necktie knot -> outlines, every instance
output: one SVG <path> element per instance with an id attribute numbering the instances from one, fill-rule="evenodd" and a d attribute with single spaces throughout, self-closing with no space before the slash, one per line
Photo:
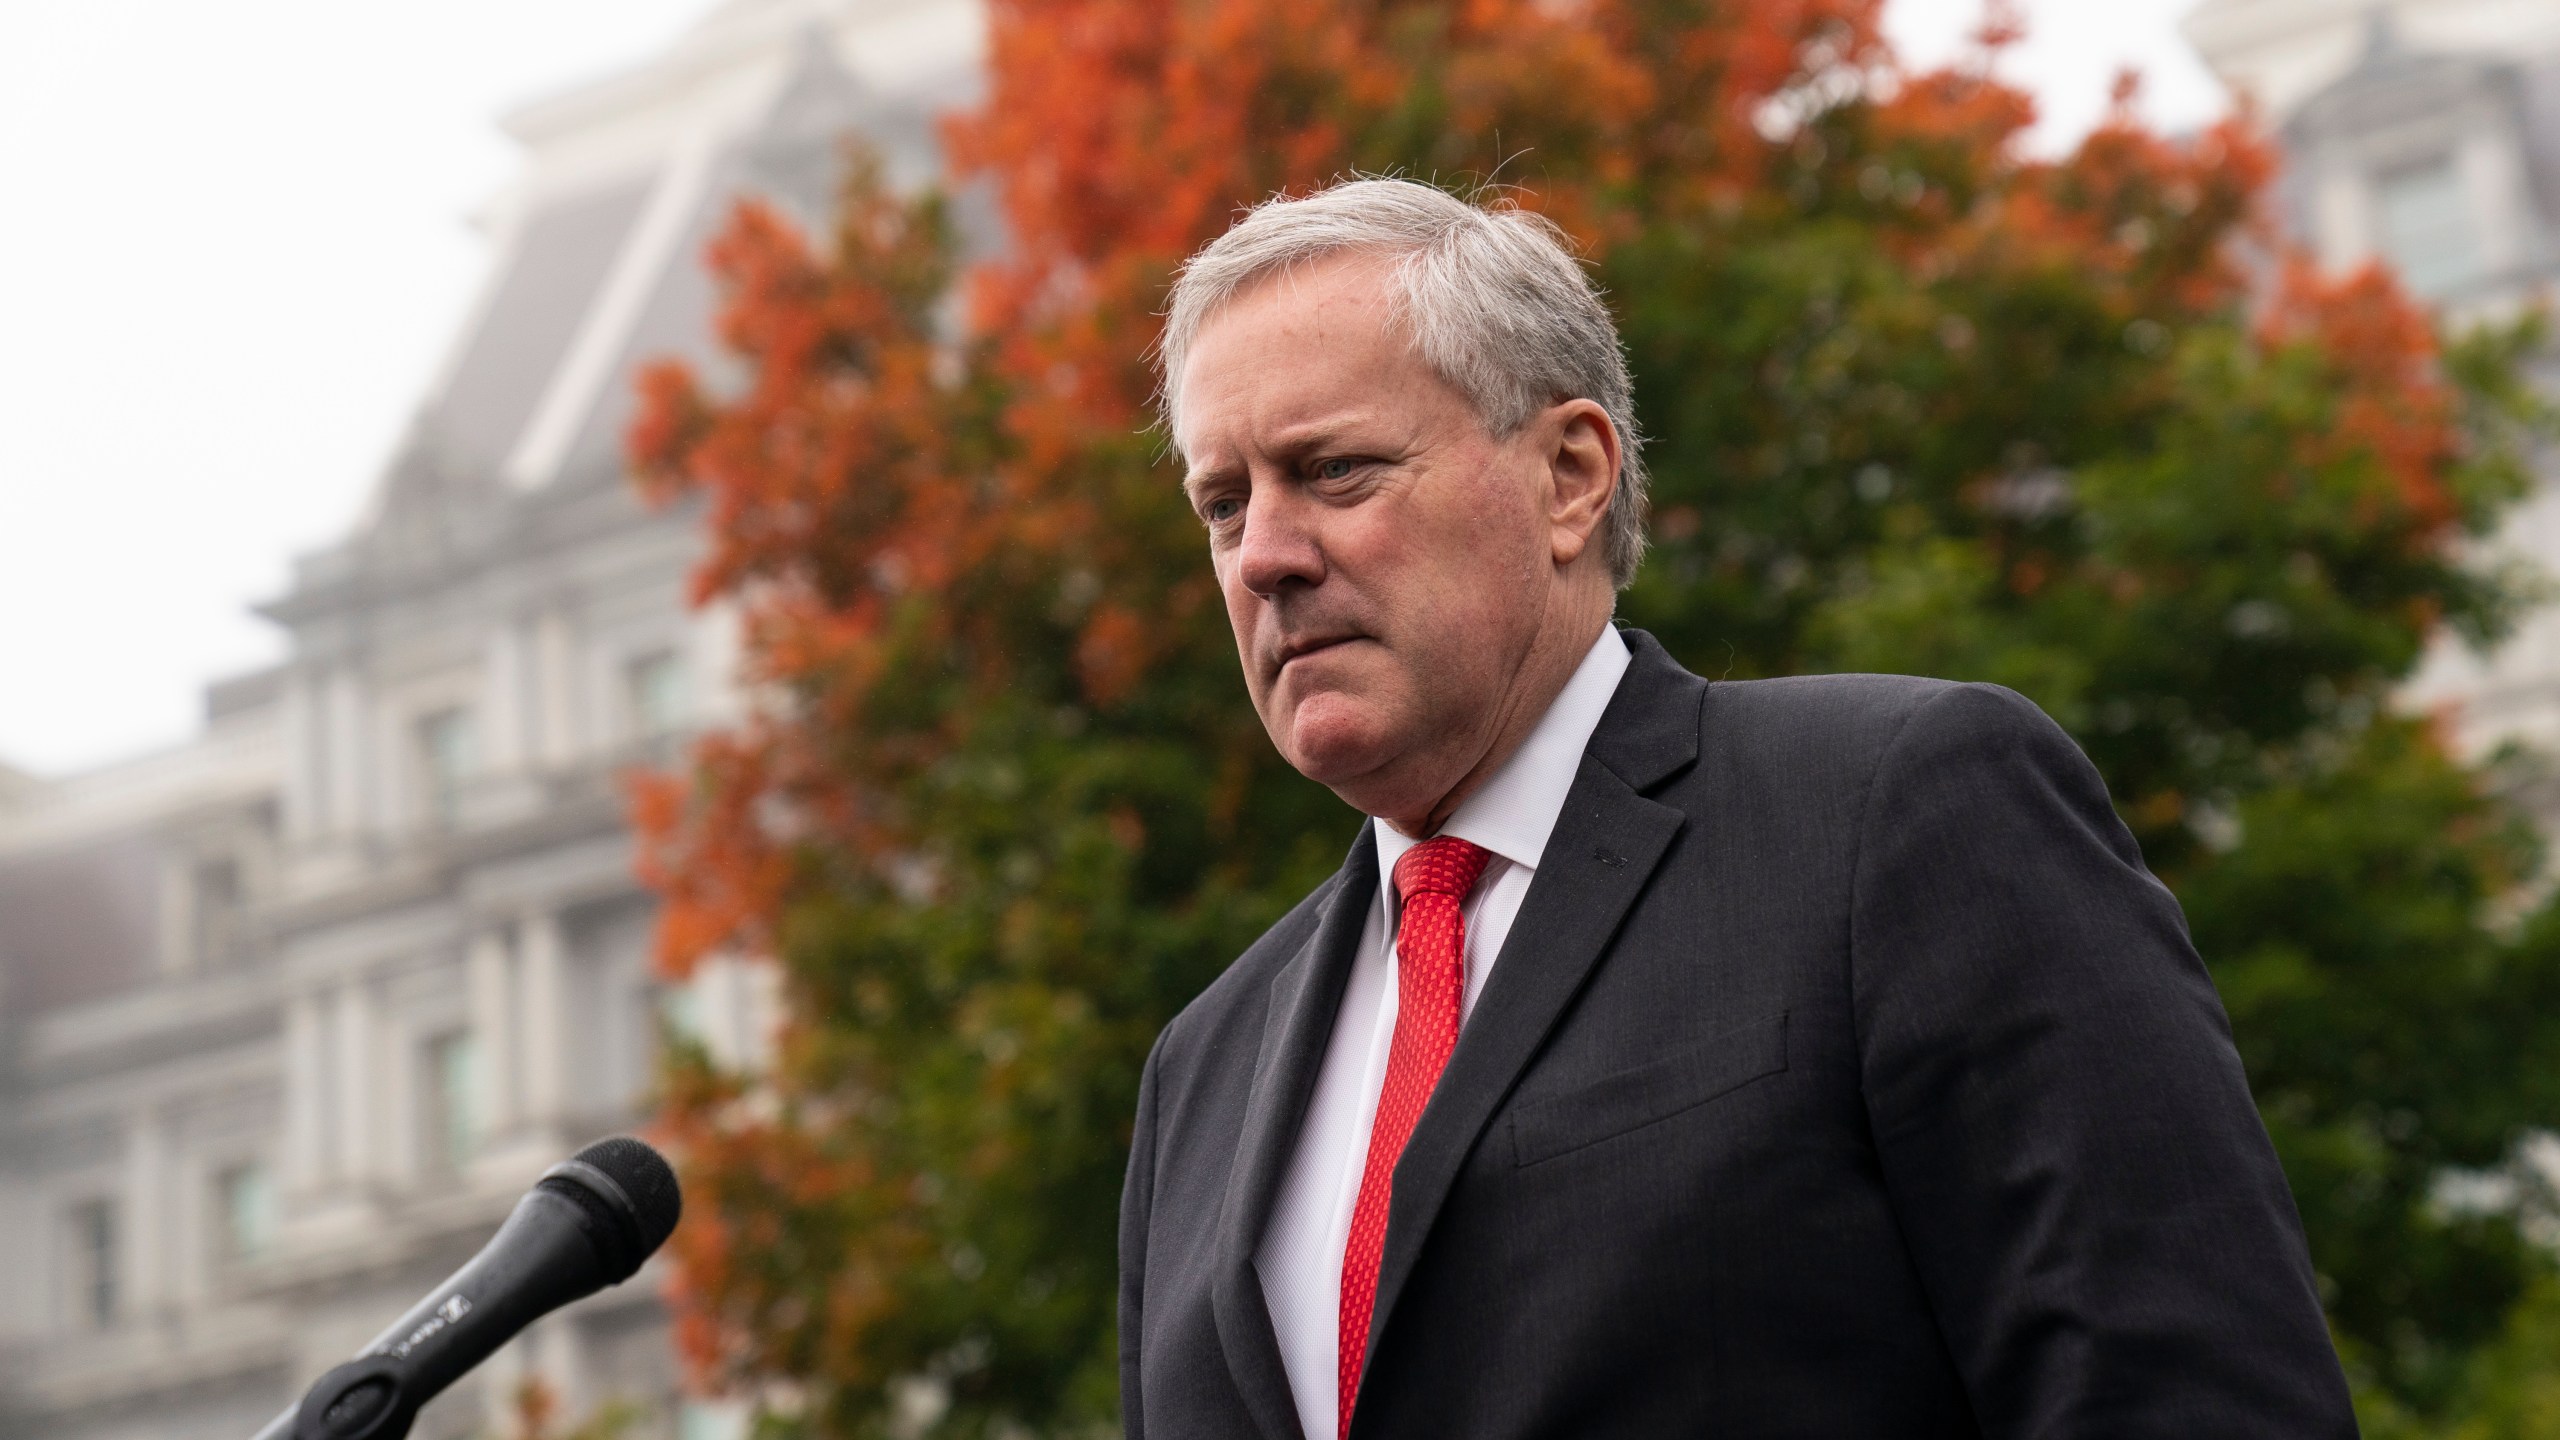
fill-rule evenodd
<path id="1" fill-rule="evenodd" d="M 1490 851 L 1464 839 L 1443 835 L 1417 844 L 1396 861 L 1392 874 L 1399 895 L 1408 903 L 1419 895 L 1442 895 L 1461 900 L 1469 893 L 1492 859 Z"/>

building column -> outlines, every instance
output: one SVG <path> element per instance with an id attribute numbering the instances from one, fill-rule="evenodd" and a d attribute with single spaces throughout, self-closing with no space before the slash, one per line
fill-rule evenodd
<path id="1" fill-rule="evenodd" d="M 124 1277 L 130 1300 L 125 1312 L 138 1319 L 161 1313 L 170 1298 L 168 1242 L 172 1189 L 167 1139 L 160 1115 L 146 1109 L 133 1116 L 126 1151 L 124 1198 L 118 1221 L 125 1236 Z"/>
<path id="2" fill-rule="evenodd" d="M 567 959 L 559 916 L 555 910 L 529 911 L 518 924 L 518 976 L 521 988 L 517 1033 L 521 1061 L 520 1080 L 524 1118 L 536 1126 L 554 1124 L 566 1118 L 569 1105 L 568 1067 L 570 1039 Z"/>
<path id="3" fill-rule="evenodd" d="M 298 666 L 288 674 L 284 695 L 282 731 L 286 760 L 283 806 L 286 836 L 297 845 L 318 839 L 327 829 L 329 755 L 326 719 L 312 673 Z"/>
<path id="4" fill-rule="evenodd" d="M 567 617 L 557 609 L 545 611 L 536 623 L 534 637 L 534 676 L 541 742 L 538 754 L 545 768 L 561 768 L 574 762 L 580 749 L 576 711 L 575 647 Z"/>
<path id="5" fill-rule="evenodd" d="M 379 1025 L 372 989 L 359 978 L 340 985 L 335 995 L 335 1108 L 338 1125 L 335 1149 L 342 1177 L 361 1186 L 377 1177 L 381 1154 L 377 1093 Z"/>
<path id="6" fill-rule="evenodd" d="M 2452 160 L 2468 203 L 2477 249 L 2476 262 L 2482 274 L 2498 274 L 2529 260 L 2524 248 L 2533 220 L 2519 211 L 2515 201 L 2531 193 L 2532 182 L 2509 141 L 2501 134 L 2474 132 L 2458 145 Z"/>
<path id="7" fill-rule="evenodd" d="M 512 621 L 503 620 L 491 631 L 484 662 L 485 723 L 482 728 L 483 763 L 490 773 L 513 774 L 524 767 L 527 733 L 526 650 L 519 627 Z"/>
<path id="8" fill-rule="evenodd" d="M 284 1189 L 296 1196 L 318 1188 L 330 1177 L 330 1116 L 326 1101 L 328 1068 L 321 998 L 314 992 L 295 994 L 287 1003 L 285 1021 L 285 1106 Z"/>
<path id="9" fill-rule="evenodd" d="M 487 1135 L 494 1141 L 511 1134 L 519 1121 L 519 1032 L 517 1009 L 512 1002 L 516 969 L 503 931 L 494 927 L 479 931 L 469 943 L 466 964 L 471 1029 L 475 1039 L 479 1069 L 481 1117 Z"/>
<path id="10" fill-rule="evenodd" d="M 368 762 L 372 747 L 368 742 L 365 696 L 357 677 L 343 669 L 331 672 L 327 695 L 328 758 L 330 766 L 328 791 L 334 833 L 359 833 L 373 828 L 373 787 L 369 785 Z"/>
<path id="11" fill-rule="evenodd" d="M 405 1189 L 416 1181 L 438 1152 L 436 1138 L 424 1133 L 425 1107 L 421 1086 L 437 1083 L 425 1070 L 419 1035 L 370 994 L 373 1068 L 369 1076 L 371 1103 L 370 1147 L 364 1179 Z"/>
<path id="12" fill-rule="evenodd" d="M 184 847 L 174 846 L 162 853 L 159 863 L 158 890 L 159 898 L 156 941 L 161 972 L 175 975 L 198 967 L 202 958 L 197 954 L 199 896 L 194 855 Z"/>

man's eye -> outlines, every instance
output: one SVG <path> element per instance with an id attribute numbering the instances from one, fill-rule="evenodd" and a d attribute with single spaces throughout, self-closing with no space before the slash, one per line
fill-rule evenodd
<path id="1" fill-rule="evenodd" d="M 1231 495 L 1211 500 L 1204 508 L 1203 513 L 1205 519 L 1212 524 L 1223 524 L 1239 516 L 1243 508 L 1243 501 Z"/>
<path id="2" fill-rule="evenodd" d="M 1331 481 L 1337 481 L 1349 478 L 1358 467 L 1351 459 L 1335 457 L 1319 461 L 1314 468 L 1316 478 Z"/>

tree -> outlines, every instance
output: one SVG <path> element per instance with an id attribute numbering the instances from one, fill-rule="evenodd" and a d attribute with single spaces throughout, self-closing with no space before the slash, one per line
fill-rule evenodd
<path id="1" fill-rule="evenodd" d="M 688 1173 L 680 1305 L 690 1354 L 716 1380 L 787 1383 L 803 1433 L 1070 1431 L 1113 1413 L 1113 1213 L 1136 1075 L 1155 1030 L 1338 858 L 1355 817 L 1280 764 L 1251 715 L 1175 466 L 1149 428 L 1148 350 L 1172 267 L 1249 201 L 1355 170 L 1504 177 L 1584 243 L 1620 310 L 1657 478 L 1656 553 L 1621 609 L 1708 676 L 1869 667 L 2004 681 L 2051 709 L 2096 757 L 2153 861 L 2187 901 L 2309 1224 L 2334 1324 L 2376 1416 L 2445 1416 L 2539 1268 L 2507 1208 L 2445 1204 L 2443 1175 L 2499 1167 L 2528 1122 L 2558 1114 L 2543 1064 L 2560 926 L 2487 923 L 2535 861 L 2525 832 L 2419 722 L 2383 703 L 2440 625 L 2493 634 L 2508 594 L 2456 558 L 2522 487 L 2514 341 L 2446 356 L 2386 276 L 2323 280 L 2281 258 L 2258 210 L 2273 158 L 2242 121 L 2174 145 L 2119 113 L 2062 161 L 2022 154 L 2028 102 L 1973 69 L 1910 75 L 1878 39 L 1872 0 L 1386 0 L 996 0 L 986 106 L 951 127 L 956 163 L 1001 196 L 1011 245 L 962 273 L 937 199 L 892 195 L 858 162 L 821 244 L 749 204 L 712 253 L 743 384 L 721 391 L 675 366 L 650 372 L 632 453 L 654 493 L 706 495 L 712 546 L 696 595 L 739 607 L 760 713 L 635 793 L 671 971 L 738 949 L 781 965 L 789 1017 L 769 1073 L 739 1077 L 680 1047 L 668 1071 L 666 1121 Z"/>
<path id="2" fill-rule="evenodd" d="M 1341 807 L 1279 764 L 1235 694 L 1234 660 L 1185 508 L 1160 493 L 1153 448 L 1134 418 L 1071 439 L 1041 435 L 1032 414 L 1049 391 L 1016 382 L 999 335 L 948 343 L 932 321 L 951 274 L 939 206 L 898 202 L 859 168 L 828 254 L 814 254 L 769 211 L 748 207 L 714 253 L 731 293 L 724 336 L 754 364 L 751 388 L 715 403 L 673 370 L 655 373 L 635 448 L 656 474 L 710 491 L 715 545 L 701 593 L 745 596 L 749 654 L 779 702 L 750 728 L 704 742 L 694 778 L 643 785 L 639 804 L 668 906 L 662 941 L 679 967 L 724 944 L 780 957 L 793 1014 L 772 1074 L 752 1084 L 682 1052 L 671 1070 L 666 1116 L 687 1157 L 686 1337 L 696 1356 L 724 1373 L 803 1380 L 815 1433 L 870 1433 L 885 1424 L 892 1380 L 978 1430 L 1000 1417 L 1106 1416 L 1114 1406 L 1111 1231 L 1136 1074 L 1157 1026 L 1277 913 L 1272 906 L 1330 870 Z"/>

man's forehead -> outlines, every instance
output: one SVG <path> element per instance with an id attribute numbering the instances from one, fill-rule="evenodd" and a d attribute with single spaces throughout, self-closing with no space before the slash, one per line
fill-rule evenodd
<path id="1" fill-rule="evenodd" d="M 1369 424 L 1398 407 L 1401 392 L 1429 381 L 1428 369 L 1396 327 L 1373 277 L 1355 272 L 1331 276 L 1305 273 L 1279 275 L 1246 290 L 1205 320 L 1185 360 L 1176 446 L 1196 467 L 1206 459 L 1201 450 L 1249 437 L 1260 447 L 1289 444 Z"/>
<path id="2" fill-rule="evenodd" d="M 1345 261 L 1322 267 L 1303 267 L 1262 279 L 1245 288 L 1205 316 L 1192 340 L 1185 360 L 1186 388 L 1204 374 L 1213 378 L 1234 368 L 1230 362 L 1245 357 L 1262 357 L 1312 343 L 1366 348 L 1399 339 L 1401 329 L 1375 265 Z M 1225 378 L 1254 379 L 1250 374 Z"/>
<path id="3" fill-rule="evenodd" d="M 1354 250 L 1331 253 L 1280 265 L 1243 283 L 1204 317 L 1200 329 L 1204 335 L 1222 316 L 1246 307 L 1267 306 L 1286 312 L 1307 311 L 1329 304 L 1348 304 L 1365 311 L 1383 303 L 1394 266 L 1391 258 L 1374 252 Z"/>

